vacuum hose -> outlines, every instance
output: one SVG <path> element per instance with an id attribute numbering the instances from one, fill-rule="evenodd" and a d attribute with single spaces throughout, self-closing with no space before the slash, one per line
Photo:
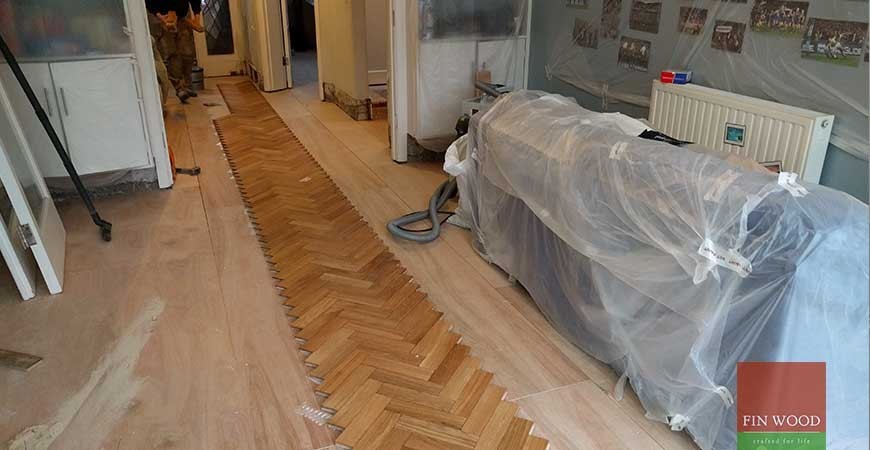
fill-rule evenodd
<path id="1" fill-rule="evenodd" d="M 456 194 L 457 190 L 457 184 L 454 177 L 451 177 L 439 186 L 430 198 L 428 210 L 411 213 L 391 221 L 387 224 L 387 228 L 390 233 L 397 237 L 419 243 L 428 243 L 433 241 L 438 238 L 442 222 L 439 218 L 439 214 L 452 214 L 440 210 L 448 200 Z M 431 228 L 420 230 L 411 230 L 405 226 L 428 219 L 431 224 Z"/>

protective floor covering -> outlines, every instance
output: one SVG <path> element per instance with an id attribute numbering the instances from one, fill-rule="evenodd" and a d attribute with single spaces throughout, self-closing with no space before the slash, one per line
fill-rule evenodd
<path id="1" fill-rule="evenodd" d="M 493 375 L 480 369 L 480 362 L 446 321 L 343 194 L 292 133 L 251 83 L 219 85 L 232 114 L 214 122 L 265 254 L 273 269 L 306 359 L 317 392 L 325 396 L 320 407 L 333 414 L 327 423 L 342 430 L 336 442 L 340 446 L 362 449 L 547 449 L 548 441 L 531 435 L 532 422 L 516 417 L 517 405 L 504 400 L 505 389 L 491 383 Z"/>

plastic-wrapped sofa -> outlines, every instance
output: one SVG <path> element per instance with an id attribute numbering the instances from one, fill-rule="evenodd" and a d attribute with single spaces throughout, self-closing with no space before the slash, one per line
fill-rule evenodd
<path id="1" fill-rule="evenodd" d="M 816 185 L 803 185 L 788 176 L 748 170 L 713 156 L 635 137 L 644 125 L 622 115 L 590 112 L 566 97 L 522 90 L 503 97 L 490 109 L 474 117 L 467 142 L 469 156 L 457 164 L 455 149 L 448 169 L 458 175 L 462 209 L 469 213 L 478 250 L 527 288 L 536 303 L 556 328 L 576 345 L 625 374 L 644 405 L 648 417 L 688 431 L 703 450 L 735 450 L 736 444 L 735 386 L 738 361 L 827 362 L 827 449 L 868 449 L 868 207 L 846 194 Z"/>

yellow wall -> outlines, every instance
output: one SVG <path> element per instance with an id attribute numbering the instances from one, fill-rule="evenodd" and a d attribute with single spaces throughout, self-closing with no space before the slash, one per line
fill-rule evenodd
<path id="1" fill-rule="evenodd" d="M 389 12 L 389 0 L 366 0 L 366 22 L 367 50 L 368 70 L 387 70 L 387 59 L 389 41 L 388 40 Z"/>
<path id="2" fill-rule="evenodd" d="M 365 0 L 320 0 L 315 3 L 319 9 L 319 35 L 318 52 L 321 59 L 320 75 L 324 83 L 332 83 L 339 89 L 357 99 L 368 98 L 368 78 L 366 40 L 366 27 Z"/>

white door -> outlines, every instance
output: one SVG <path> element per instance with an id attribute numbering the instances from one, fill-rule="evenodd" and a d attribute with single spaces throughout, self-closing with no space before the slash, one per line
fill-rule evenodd
<path id="1" fill-rule="evenodd" d="M 3 63 L 0 67 L 0 79 L 5 87 L 11 103 L 24 132 L 42 175 L 46 177 L 67 177 L 67 173 L 48 136 L 38 119 L 29 101 L 14 76 L 10 67 Z M 66 143 L 54 88 L 48 63 L 27 63 L 21 64 L 21 68 L 61 141 Z"/>
<path id="2" fill-rule="evenodd" d="M 238 19 L 241 15 L 241 0 L 202 0 L 202 11 L 203 25 L 206 30 L 202 33 L 194 33 L 198 65 L 204 69 L 204 76 L 208 77 L 225 76 L 235 73 L 240 73 L 242 57 L 241 48 L 243 40 L 239 39 L 240 33 L 245 32 L 237 26 Z"/>
<path id="3" fill-rule="evenodd" d="M 149 149 L 135 76 L 133 60 L 128 58 L 52 63 L 51 70 L 58 99 L 58 107 L 64 126 L 69 154 L 79 174 L 87 174 L 149 166 L 150 162 Z"/>
<path id="4" fill-rule="evenodd" d="M 28 271 L 25 247 L 31 251 L 50 293 L 55 294 L 62 292 L 65 257 L 65 231 L 31 151 L 26 136 L 12 109 L 12 105 L 4 87 L 0 85 L 0 181 L 5 192 L 8 207 L 4 216 L 5 233 L 0 242 L 0 249 L 16 277 L 16 282 L 25 298 L 32 297 L 33 277 Z"/>

